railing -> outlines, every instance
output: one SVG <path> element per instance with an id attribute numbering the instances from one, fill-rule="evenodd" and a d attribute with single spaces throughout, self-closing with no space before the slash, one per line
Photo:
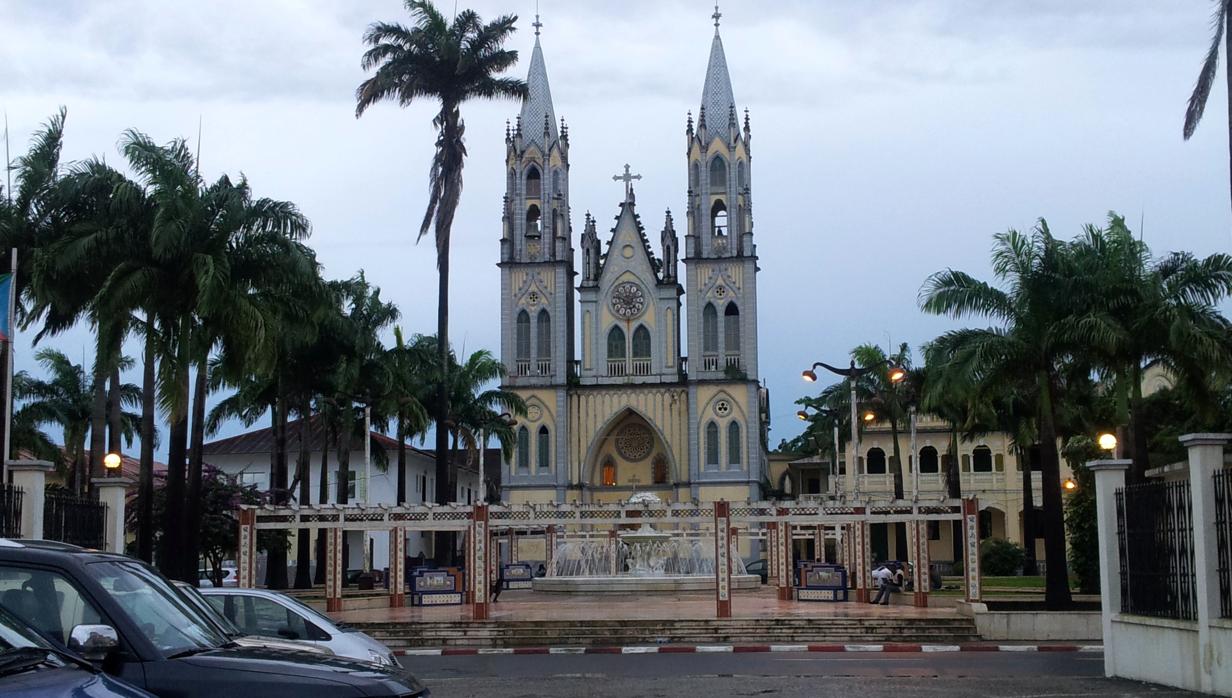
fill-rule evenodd
<path id="1" fill-rule="evenodd" d="M 582 369 L 581 366 L 581 360 L 575 359 L 569 363 L 569 378 L 574 379 L 580 378 Z"/>
<path id="2" fill-rule="evenodd" d="M 529 360 L 518 359 L 515 363 L 515 372 L 517 376 L 531 376 L 531 361 Z"/>
<path id="3" fill-rule="evenodd" d="M 22 488 L 9 484 L 0 484 L 0 537 L 9 538 L 17 538 L 21 536 L 21 527 L 23 492 Z"/>
<path id="4" fill-rule="evenodd" d="M 1118 545 L 1120 562 L 1121 613 L 1194 621 L 1197 614 L 1190 482 L 1132 484 L 1116 491 Z"/>
<path id="5" fill-rule="evenodd" d="M 739 355 L 727 355 L 725 358 L 725 367 L 728 368 L 738 370 L 741 368 L 741 359 Z"/>
<path id="6" fill-rule="evenodd" d="M 1215 498 L 1215 525 L 1217 552 L 1217 567 L 1220 603 L 1220 618 L 1232 618 L 1232 478 L 1231 471 L 1223 469 L 1213 475 L 1213 486 Z"/>
<path id="7" fill-rule="evenodd" d="M 647 358 L 645 359 L 638 359 L 636 358 L 631 361 L 632 367 L 631 375 L 638 376 L 649 376 L 651 373 L 651 360 Z"/>
<path id="8" fill-rule="evenodd" d="M 715 371 L 719 370 L 720 358 L 717 354 L 703 354 L 703 362 L 702 371 Z"/>
<path id="9" fill-rule="evenodd" d="M 537 375 L 543 376 L 547 376 L 552 373 L 551 358 L 541 359 L 537 360 L 536 365 Z"/>
<path id="10" fill-rule="evenodd" d="M 104 533 L 106 506 L 99 501 L 70 495 L 47 493 L 45 497 L 44 510 L 44 538 L 89 548 L 103 548 L 105 544 Z"/>
<path id="11" fill-rule="evenodd" d="M 611 376 L 622 377 L 628 375 L 627 361 L 621 359 L 609 359 L 607 363 L 608 367 L 607 375 Z"/>

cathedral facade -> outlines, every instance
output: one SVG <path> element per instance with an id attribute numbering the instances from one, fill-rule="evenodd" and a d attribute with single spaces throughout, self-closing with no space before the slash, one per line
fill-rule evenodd
<path id="1" fill-rule="evenodd" d="M 685 166 L 688 183 L 683 250 L 670 209 L 665 215 L 656 250 L 636 210 L 635 176 L 624 166 L 625 197 L 619 204 L 614 227 L 600 235 L 599 222 L 588 213 L 575 251 L 569 204 L 569 136 L 566 124 L 556 118 L 537 26 L 528 79 L 528 92 L 516 124 L 507 132 L 507 181 L 500 251 L 502 337 L 501 355 L 507 371 L 504 387 L 524 397 L 528 413 L 518 420 L 516 447 L 501 476 L 505 502 L 608 502 L 627 499 L 635 492 L 652 492 L 665 501 L 759 499 L 766 466 L 767 394 L 758 381 L 757 258 L 751 211 L 751 135 L 747 111 L 741 121 L 734 98 L 715 12 L 715 30 L 697 120 L 687 116 Z"/>

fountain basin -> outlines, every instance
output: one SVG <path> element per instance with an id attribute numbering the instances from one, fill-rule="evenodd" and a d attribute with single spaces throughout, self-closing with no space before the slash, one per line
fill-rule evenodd
<path id="1" fill-rule="evenodd" d="M 716 578 L 712 575 L 687 575 L 643 576 L 622 575 L 618 576 L 559 576 L 535 578 L 532 583 L 533 590 L 537 592 L 586 593 L 623 593 L 627 594 L 650 593 L 664 593 L 715 590 Z M 760 588 L 761 582 L 759 575 L 731 575 L 731 588 L 735 590 L 747 590 Z"/>

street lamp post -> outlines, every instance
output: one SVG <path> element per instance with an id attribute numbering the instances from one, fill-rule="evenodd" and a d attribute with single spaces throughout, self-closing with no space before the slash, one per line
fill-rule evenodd
<path id="1" fill-rule="evenodd" d="M 802 378 L 809 382 L 816 382 L 817 378 L 815 369 L 819 367 L 824 368 L 834 374 L 848 378 L 850 386 L 851 424 L 851 438 L 845 478 L 848 490 L 858 495 L 858 490 L 855 485 L 855 471 L 858 463 L 859 441 L 858 410 L 856 383 L 857 378 L 881 366 L 865 367 L 857 367 L 854 358 L 847 369 L 837 368 L 823 362 L 815 362 L 812 367 L 802 372 Z M 891 383 L 898 383 L 906 377 L 906 370 L 887 360 L 885 366 L 889 367 L 889 379 Z"/>
<path id="2" fill-rule="evenodd" d="M 914 460 L 918 457 L 916 436 L 917 428 L 917 414 L 915 405 L 909 406 L 910 432 L 910 446 L 911 452 L 908 459 L 912 469 L 913 489 L 913 500 L 918 502 L 919 494 L 919 476 L 920 464 Z"/>

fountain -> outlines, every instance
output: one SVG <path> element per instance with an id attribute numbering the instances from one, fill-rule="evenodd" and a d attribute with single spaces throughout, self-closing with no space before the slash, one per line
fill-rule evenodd
<path id="1" fill-rule="evenodd" d="M 643 522 L 637 530 L 620 532 L 614 546 L 610 539 L 566 541 L 558 544 L 546 577 L 533 579 L 533 590 L 556 592 L 615 592 L 626 593 L 691 591 L 715 589 L 714 540 L 711 536 L 695 539 L 656 530 L 649 522 Z M 747 573 L 734 545 L 730 558 L 733 565 L 731 583 L 734 589 L 758 588 L 761 578 Z M 651 493 L 639 493 L 630 498 L 630 503 L 657 504 L 661 500 Z"/>

